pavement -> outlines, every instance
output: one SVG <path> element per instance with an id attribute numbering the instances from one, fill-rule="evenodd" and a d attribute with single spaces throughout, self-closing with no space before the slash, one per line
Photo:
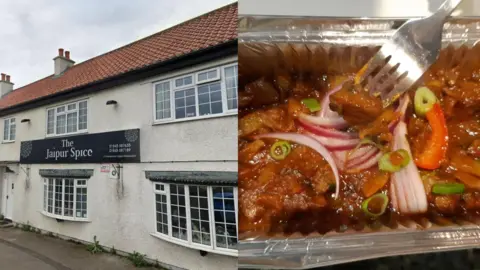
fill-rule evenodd
<path id="1" fill-rule="evenodd" d="M 0 228 L 0 269 L 3 270 L 97 270 L 129 270 L 138 269 L 129 261 L 125 258 L 106 253 L 102 253 L 92 254 L 87 250 L 85 245 L 79 244 L 45 235 L 24 231 L 20 229 L 11 227 L 12 228 Z M 147 267 L 140 269 L 149 270 L 153 270 L 158 268 Z"/>

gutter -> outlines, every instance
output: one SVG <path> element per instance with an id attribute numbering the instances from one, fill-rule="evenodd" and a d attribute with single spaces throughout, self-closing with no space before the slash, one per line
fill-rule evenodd
<path id="1" fill-rule="evenodd" d="M 59 102 L 64 100 L 73 98 L 108 89 L 128 83 L 159 75 L 163 73 L 169 72 L 225 57 L 237 55 L 238 49 L 237 44 L 237 39 L 186 54 L 139 69 L 134 70 L 85 85 L 42 97 L 12 106 L 4 109 L 0 109 L 0 117 L 43 106 Z"/>

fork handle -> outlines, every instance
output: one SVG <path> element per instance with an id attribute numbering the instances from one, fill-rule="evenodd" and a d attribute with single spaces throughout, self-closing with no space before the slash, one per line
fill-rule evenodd
<path id="1" fill-rule="evenodd" d="M 452 13 L 462 0 L 446 0 L 440 7 L 437 11 L 430 16 L 431 18 L 436 20 L 445 21 L 448 16 Z"/>

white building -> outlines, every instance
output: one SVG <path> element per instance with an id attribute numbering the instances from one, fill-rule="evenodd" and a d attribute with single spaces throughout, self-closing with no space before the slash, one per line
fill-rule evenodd
<path id="1" fill-rule="evenodd" d="M 2 75 L 1 85 L 0 114 L 2 118 L 3 140 L 0 146 L 1 212 L 6 218 L 66 237 L 92 242 L 95 235 L 101 245 L 130 253 L 136 251 L 173 269 L 237 269 L 237 187 L 237 57 L 237 3 L 224 7 L 77 65 L 70 58 L 70 52 L 60 49 L 52 64 L 53 75 L 15 90 L 9 76 Z"/>

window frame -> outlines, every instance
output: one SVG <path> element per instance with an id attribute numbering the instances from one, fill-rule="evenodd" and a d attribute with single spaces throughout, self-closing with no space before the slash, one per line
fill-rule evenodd
<path id="1" fill-rule="evenodd" d="M 89 105 L 89 99 L 82 99 L 76 101 L 64 103 L 59 105 L 52 106 L 45 109 L 45 137 L 57 137 L 70 136 L 72 135 L 88 133 L 89 121 L 91 121 L 90 112 L 89 114 L 90 109 Z M 57 134 L 57 117 L 59 114 L 57 111 L 59 107 L 64 107 L 66 111 L 59 113 L 61 115 L 65 115 L 65 133 Z M 87 106 L 87 110 L 86 114 L 87 118 L 86 127 L 85 129 L 79 129 L 80 121 L 80 103 L 86 102 Z M 68 126 L 67 120 L 68 118 L 68 114 L 73 112 L 77 113 L 76 121 L 77 125 L 77 131 L 73 132 L 67 132 Z M 49 134 L 48 131 L 48 114 L 50 110 L 54 110 L 53 119 L 53 133 Z M 72 110 L 68 110 L 68 106 L 75 103 L 76 109 Z"/>
<path id="2" fill-rule="evenodd" d="M 220 80 L 223 76 L 221 76 L 221 74 L 220 67 L 214 67 L 216 68 L 211 68 L 202 70 L 195 73 L 195 84 L 202 84 Z M 216 77 L 204 80 L 199 80 L 199 75 L 203 73 L 207 73 L 212 71 L 216 71 L 217 75 Z"/>
<path id="3" fill-rule="evenodd" d="M 15 142 L 16 138 L 16 121 L 15 117 L 11 117 L 9 118 L 4 118 L 3 120 L 4 126 L 3 133 L 3 137 L 2 142 L 4 143 L 8 143 Z M 5 136 L 5 130 L 7 127 L 5 123 L 8 121 L 8 138 L 6 141 Z M 12 135 L 11 130 L 12 126 L 15 126 L 15 130 L 14 137 L 15 137 L 12 141 L 11 136 Z M 12 119 L 14 123 L 12 125 Z"/>
<path id="4" fill-rule="evenodd" d="M 156 81 L 152 83 L 153 109 L 153 125 L 176 122 L 191 121 L 212 118 L 227 116 L 238 114 L 238 108 L 234 109 L 228 109 L 227 98 L 225 75 L 225 68 L 233 66 L 238 66 L 238 62 L 231 62 L 224 64 L 220 64 L 213 67 L 205 68 L 200 70 L 182 74 Z M 222 113 L 204 115 L 200 116 L 199 113 L 198 88 L 203 85 L 213 83 L 216 82 L 220 82 L 220 87 L 222 107 Z M 193 88 L 195 92 L 195 111 L 196 115 L 192 117 L 187 117 L 176 119 L 175 110 L 175 92 Z M 168 83 L 170 87 L 170 117 L 157 119 L 157 108 L 156 85 L 164 83 Z M 198 74 L 205 72 L 211 71 L 213 70 L 217 70 L 217 75 L 218 79 L 209 79 L 204 81 L 198 82 Z M 175 87 L 175 80 L 187 76 L 193 76 L 193 83 L 190 85 L 185 85 L 181 87 Z"/>
<path id="5" fill-rule="evenodd" d="M 176 76 L 176 77 L 171 79 L 171 91 L 178 90 L 187 89 L 192 87 L 195 86 L 196 82 L 196 80 L 194 74 L 184 74 L 180 76 Z M 175 84 L 176 80 L 185 78 L 187 77 L 191 77 L 192 83 L 183 85 L 178 87 Z"/>
<path id="6" fill-rule="evenodd" d="M 227 109 L 227 110 L 234 111 L 238 111 L 238 63 L 233 63 L 226 65 L 222 66 L 221 70 L 222 76 L 225 79 L 223 80 L 225 91 L 225 101 L 226 105 L 225 106 Z M 228 102 L 227 95 L 226 78 L 226 74 L 225 69 L 232 67 L 235 67 L 236 65 L 237 73 L 237 97 L 236 95 L 237 104 L 236 109 L 228 109 Z"/>
<path id="7" fill-rule="evenodd" d="M 90 197 L 88 194 L 88 179 L 84 178 L 60 177 L 41 177 L 42 181 L 43 181 L 42 185 L 43 189 L 42 204 L 41 202 L 42 208 L 41 213 L 46 216 L 52 218 L 63 220 L 79 222 L 90 222 L 89 216 L 90 214 L 90 202 L 89 204 Z M 73 216 L 64 216 L 65 202 L 65 179 L 74 179 L 73 192 Z M 87 195 L 86 204 L 86 217 L 76 217 L 75 212 L 76 212 L 77 196 L 77 188 L 86 188 Z M 62 179 L 62 215 L 55 214 L 55 189 L 56 179 Z M 45 206 L 45 186 L 47 186 L 47 197 L 48 195 L 48 182 L 49 178 L 53 180 L 52 201 L 52 213 L 48 212 L 48 196 L 46 200 L 47 204 Z M 78 184 L 78 181 L 85 181 L 85 184 L 83 185 Z"/>
<path id="8" fill-rule="evenodd" d="M 160 239 L 190 248 L 196 249 L 218 254 L 238 257 L 238 249 L 230 249 L 222 247 L 217 247 L 215 225 L 215 215 L 213 191 L 213 187 L 227 187 L 233 189 L 233 197 L 235 209 L 235 224 L 237 231 L 237 248 L 239 243 L 238 232 L 238 188 L 234 186 L 220 185 L 209 185 L 193 184 L 175 183 L 153 182 L 153 199 L 154 225 L 153 233 L 151 235 Z M 207 188 L 209 223 L 210 246 L 193 242 L 192 235 L 192 224 L 190 198 L 190 186 L 202 186 Z M 170 191 L 170 183 L 179 186 L 184 186 L 185 193 L 185 197 L 187 240 L 180 239 L 172 236 L 172 221 Z M 157 231 L 157 225 L 156 194 L 161 194 L 166 196 L 168 224 L 168 235 L 161 233 Z M 156 185 L 164 185 L 164 191 L 156 190 Z"/>

